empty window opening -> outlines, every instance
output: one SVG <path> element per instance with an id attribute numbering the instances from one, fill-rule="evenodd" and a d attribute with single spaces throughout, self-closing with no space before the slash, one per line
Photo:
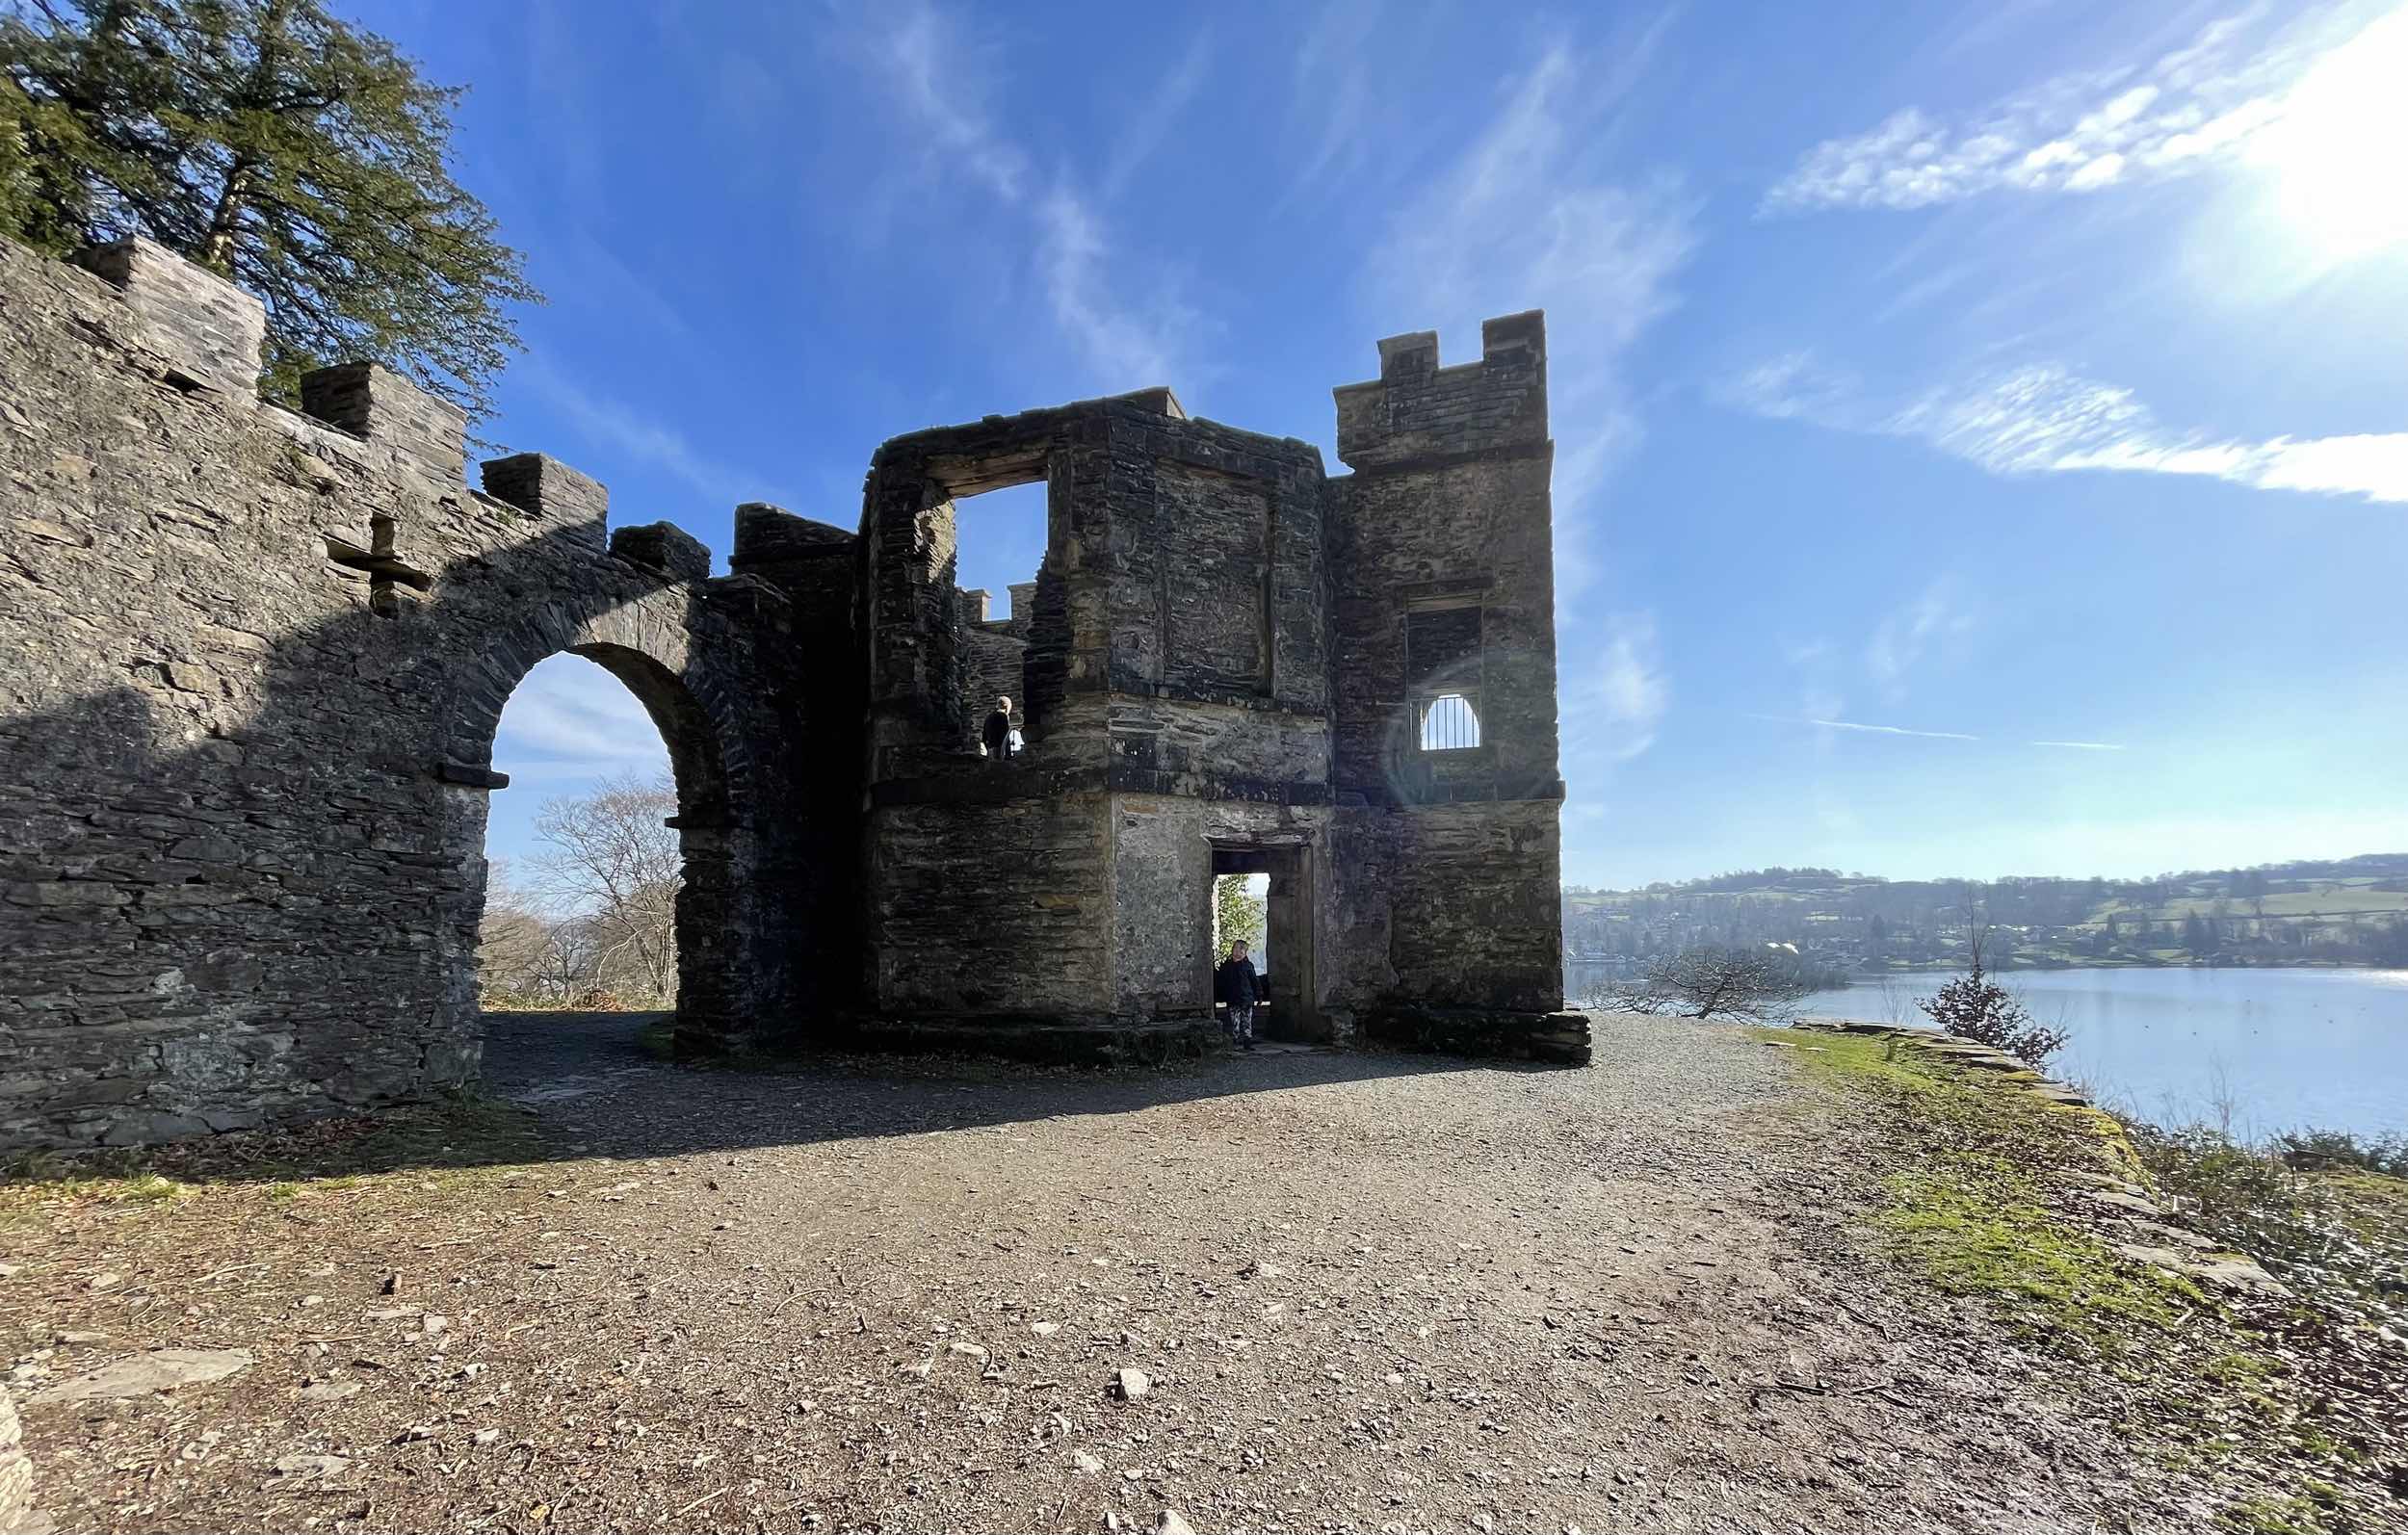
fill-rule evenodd
<path id="1" fill-rule="evenodd" d="M 1473 700 L 1463 693 L 1446 693 L 1427 700 L 1421 712 L 1421 748 L 1426 752 L 1475 748 L 1480 745 L 1480 725 Z"/>
<path id="2" fill-rule="evenodd" d="M 622 1050 L 676 1006 L 679 977 L 677 906 L 686 876 L 680 831 L 665 823 L 680 810 L 671 762 L 659 728 L 630 689 L 602 665 L 563 653 L 532 667 L 506 704 L 494 743 L 492 765 L 516 786 L 491 794 L 487 811 L 485 900 L 478 930 L 478 988 L 490 1044 L 510 1055 L 516 1034 L 558 1036 L 565 1028 L 599 1050 Z"/>
<path id="3" fill-rule="evenodd" d="M 1048 543 L 1048 486 L 1040 481 L 955 499 L 955 584 L 961 593 L 960 676 L 962 715 L 976 736 L 1001 698 L 1010 698 L 1011 726 L 1025 731 L 1027 721 L 1025 664 L 1034 582 Z"/>
<path id="4" fill-rule="evenodd" d="M 964 614 L 965 622 L 1025 626 L 1029 615 L 1013 605 L 1014 588 L 1033 583 L 1046 552 L 1048 533 L 1048 499 L 1046 482 L 1040 481 L 955 499 L 955 585 L 966 593 L 984 592 L 988 598 L 982 614 L 974 597 Z"/>

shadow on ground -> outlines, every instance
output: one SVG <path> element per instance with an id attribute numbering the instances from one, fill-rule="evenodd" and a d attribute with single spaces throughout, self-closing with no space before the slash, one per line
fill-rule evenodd
<path id="1" fill-rule="evenodd" d="M 967 1056 L 817 1055 L 736 1066 L 677 1064 L 666 1058 L 667 1013 L 496 1012 L 487 1014 L 482 1087 L 433 1103 L 164 1147 L 32 1157 L 8 1170 L 8 1181 L 21 1184 L 151 1171 L 184 1182 L 280 1182 L 432 1168 L 534 1163 L 600 1158 L 638 1158 L 930 1133 L 975 1127 L 1116 1115 L 1177 1103 L 1396 1078 L 1548 1075 L 1566 1067 L 1274 1045 L 1162 1067 L 1050 1067 Z"/>

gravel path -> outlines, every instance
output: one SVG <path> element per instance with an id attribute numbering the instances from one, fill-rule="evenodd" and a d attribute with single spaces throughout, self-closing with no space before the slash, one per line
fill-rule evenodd
<path id="1" fill-rule="evenodd" d="M 1094 1530 L 1107 1527 L 1280 1530 L 2059 1530 L 2190 1528 L 2186 1510 L 2156 1507 L 2105 1443 L 2059 1420 L 1982 1322 L 1857 1254 L 1845 1225 L 1868 1187 L 1847 1108 L 1799 1080 L 1795 1057 L 1741 1030 L 1636 1019 L 1599 1020 L 1597 1064 L 1580 1072 L 1328 1053 L 1258 1054 L 1165 1074 L 1047 1073 L 949 1062 L 846 1062 L 782 1075 L 672 1069 L 635 1048 L 636 1019 L 497 1018 L 488 1080 L 541 1116 L 558 1160 L 330 1189 L 207 1191 L 185 1209 L 13 1232 L 12 1325 L 109 1332 L 19 1371 L 42 1505 L 66 1528 Z M 155 1345 L 249 1348 L 257 1363 L 234 1378 L 140 1401 L 41 1404 L 43 1382 Z"/>

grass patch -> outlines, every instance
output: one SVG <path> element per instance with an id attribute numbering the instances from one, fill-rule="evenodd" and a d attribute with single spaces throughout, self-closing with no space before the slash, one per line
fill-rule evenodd
<path id="1" fill-rule="evenodd" d="M 2132 1353 L 2134 1330 L 2162 1334 L 2178 1326 L 2206 1301 L 2192 1283 L 2125 1260 L 2085 1228 L 2049 1209 L 2052 1170 L 2099 1170 L 2115 1158 L 2100 1116 L 2002 1091 L 1888 1037 L 1835 1034 L 1816 1036 L 1817 1050 L 1805 1055 L 1814 1069 L 1848 1087 L 1885 1098 L 1921 1145 L 1909 1163 L 1882 1179 L 1884 1202 L 1873 1222 L 1891 1247 L 1947 1293 L 1982 1296 L 2000 1304 L 2017 1334 L 2094 1355 L 2121 1358 Z"/>
<path id="2" fill-rule="evenodd" d="M 2254 1148 L 2209 1130 L 2166 1131 L 2007 1089 L 1997 1074 L 1971 1072 L 1886 1036 L 1815 1033 L 1801 1056 L 1814 1074 L 1886 1106 L 1892 1158 L 1871 1223 L 1881 1242 L 1942 1291 L 1988 1301 L 2014 1336 L 2059 1359 L 2071 1397 L 2099 1403 L 2110 1430 L 2160 1467 L 2206 1482 L 2222 1502 L 2215 1527 L 2257 1535 L 2340 1535 L 2397 1507 L 2390 1465 L 2408 1465 L 2392 1360 L 2370 1335 L 2407 1288 L 2396 1257 L 2408 1248 L 2408 1181 L 2388 1175 L 2396 1147 L 2347 1145 L 2328 1135 Z M 2150 1187 L 2178 1219 L 2221 1246 L 2253 1254 L 2293 1287 L 2292 1298 L 2227 1297 L 2113 1251 L 2120 1236 L 2083 1199 L 2101 1172 Z M 1769 1029 L 1761 1036 L 1799 1044 L 1797 1035 Z"/>
<path id="3" fill-rule="evenodd" d="M 1959 1153 L 1938 1167 L 1895 1174 L 1884 1183 L 1891 1201 L 1876 1221 L 1900 1252 L 1915 1262 L 1939 1288 L 1950 1293 L 1986 1295 L 2010 1303 L 2025 1334 L 2064 1331 L 2109 1357 L 2130 1352 L 2126 1340 L 2134 1325 L 2165 1332 L 2177 1327 L 2205 1297 L 2187 1281 L 2120 1260 L 2105 1243 L 2038 1205 L 2038 1191 L 2002 1158 Z"/>

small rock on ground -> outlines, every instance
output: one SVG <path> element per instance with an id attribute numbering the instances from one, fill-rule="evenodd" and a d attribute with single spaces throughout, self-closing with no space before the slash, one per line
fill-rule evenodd
<path id="1" fill-rule="evenodd" d="M 256 1362 L 250 1351 L 240 1349 L 201 1350 L 165 1349 L 114 1362 L 53 1387 L 32 1398 L 39 1405 L 96 1399 L 124 1399 L 223 1379 L 249 1367 Z"/>

